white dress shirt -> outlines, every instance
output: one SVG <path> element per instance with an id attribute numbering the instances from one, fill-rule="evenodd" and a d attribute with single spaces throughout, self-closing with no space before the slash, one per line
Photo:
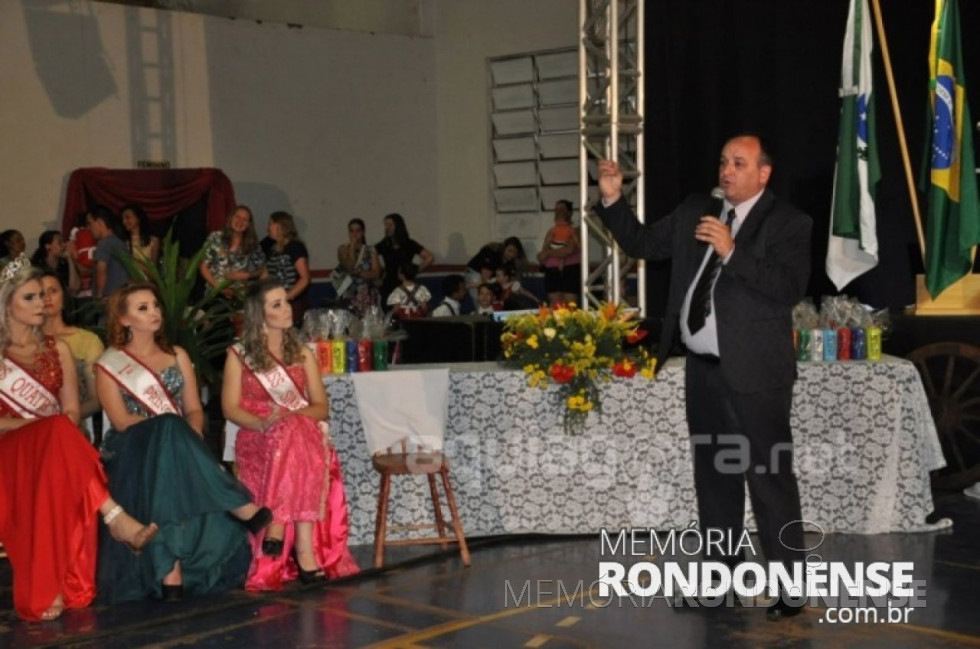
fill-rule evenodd
<path id="1" fill-rule="evenodd" d="M 687 325 L 692 295 L 699 278 L 704 271 L 713 247 L 708 245 L 698 272 L 694 277 L 688 289 L 680 311 L 680 323 L 682 340 L 689 351 L 698 354 L 707 354 L 719 356 L 716 315 L 713 296 L 714 284 L 711 289 L 711 308 L 704 325 L 699 331 L 692 335 Z M 754 196 L 734 207 L 726 199 L 723 203 L 722 214 L 727 214 L 730 209 L 735 209 L 735 218 L 731 225 L 732 234 L 734 238 L 748 214 L 760 198 L 764 189 Z M 732 252 L 722 260 L 722 264 L 726 264 Z"/>

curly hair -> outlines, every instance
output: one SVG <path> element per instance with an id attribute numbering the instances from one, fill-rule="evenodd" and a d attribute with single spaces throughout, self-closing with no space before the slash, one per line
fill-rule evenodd
<path id="1" fill-rule="evenodd" d="M 0 357 L 5 357 L 7 349 L 12 342 L 10 328 L 10 305 L 14 293 L 21 287 L 31 281 L 39 281 L 42 272 L 31 266 L 26 264 L 11 276 L 0 283 Z M 32 332 L 39 344 L 43 339 L 40 325 L 32 328 Z"/>
<path id="2" fill-rule="evenodd" d="M 269 370 L 275 366 L 275 362 L 268 349 L 268 339 L 265 332 L 265 296 L 272 290 L 284 287 L 275 279 L 265 279 L 249 285 L 244 302 L 244 321 L 241 338 L 241 344 L 250 363 L 258 370 Z M 291 327 L 283 331 L 283 363 L 288 366 L 302 361 L 303 347 L 295 330 Z"/>
<path id="3" fill-rule="evenodd" d="M 127 313 L 129 296 L 140 291 L 148 291 L 153 294 L 158 303 L 162 302 L 157 288 L 154 284 L 145 282 L 127 284 L 114 291 L 109 297 L 106 310 L 107 316 L 106 337 L 108 346 L 116 348 L 123 348 L 129 340 L 128 328 L 121 324 L 121 318 Z M 173 349 L 166 335 L 165 326 L 161 325 L 160 329 L 154 334 L 154 341 L 165 353 L 173 354 Z"/>

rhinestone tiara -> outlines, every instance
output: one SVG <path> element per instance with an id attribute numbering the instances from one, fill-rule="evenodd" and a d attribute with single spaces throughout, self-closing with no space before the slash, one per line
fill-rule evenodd
<path id="1" fill-rule="evenodd" d="M 21 253 L 18 257 L 7 264 L 0 272 L 0 283 L 9 281 L 10 280 L 25 269 L 31 267 L 31 262 L 25 254 Z"/>

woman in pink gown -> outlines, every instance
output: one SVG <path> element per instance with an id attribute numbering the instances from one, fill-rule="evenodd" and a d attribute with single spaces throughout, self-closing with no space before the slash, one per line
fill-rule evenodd
<path id="1" fill-rule="evenodd" d="M 95 572 L 98 524 L 97 514 L 101 514 L 111 536 L 138 553 L 157 534 L 157 525 L 144 526 L 125 513 L 110 496 L 98 454 L 77 427 L 79 412 L 78 387 L 75 363 L 66 344 L 41 333 L 44 306 L 40 275 L 24 257 L 12 262 L 0 274 L 0 535 L 13 569 L 14 606 L 18 614 L 28 621 L 54 620 L 67 608 L 87 607 L 95 595 Z"/>
<path id="2" fill-rule="evenodd" d="M 265 280 L 249 288 L 245 303 L 242 341 L 230 349 L 224 371 L 222 402 L 225 418 L 239 427 L 235 451 L 240 480 L 255 494 L 257 503 L 271 508 L 274 522 L 266 529 L 265 538 L 252 537 L 253 559 L 245 585 L 248 590 L 277 590 L 297 575 L 304 584 L 353 574 L 359 570 L 347 547 L 348 529 L 347 506 L 339 463 L 324 421 L 328 413 L 327 398 L 313 354 L 299 342 L 292 325 L 292 312 L 284 289 L 273 280 Z"/>

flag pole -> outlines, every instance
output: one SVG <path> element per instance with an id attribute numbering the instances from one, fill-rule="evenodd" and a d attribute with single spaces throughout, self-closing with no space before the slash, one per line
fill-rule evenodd
<path id="1" fill-rule="evenodd" d="M 895 117 L 896 126 L 903 163 L 921 254 L 925 259 L 925 241 L 917 194 L 913 177 L 904 130 L 890 59 L 885 32 L 883 25 L 879 0 L 872 0 L 876 29 L 879 39 L 893 113 Z"/>

